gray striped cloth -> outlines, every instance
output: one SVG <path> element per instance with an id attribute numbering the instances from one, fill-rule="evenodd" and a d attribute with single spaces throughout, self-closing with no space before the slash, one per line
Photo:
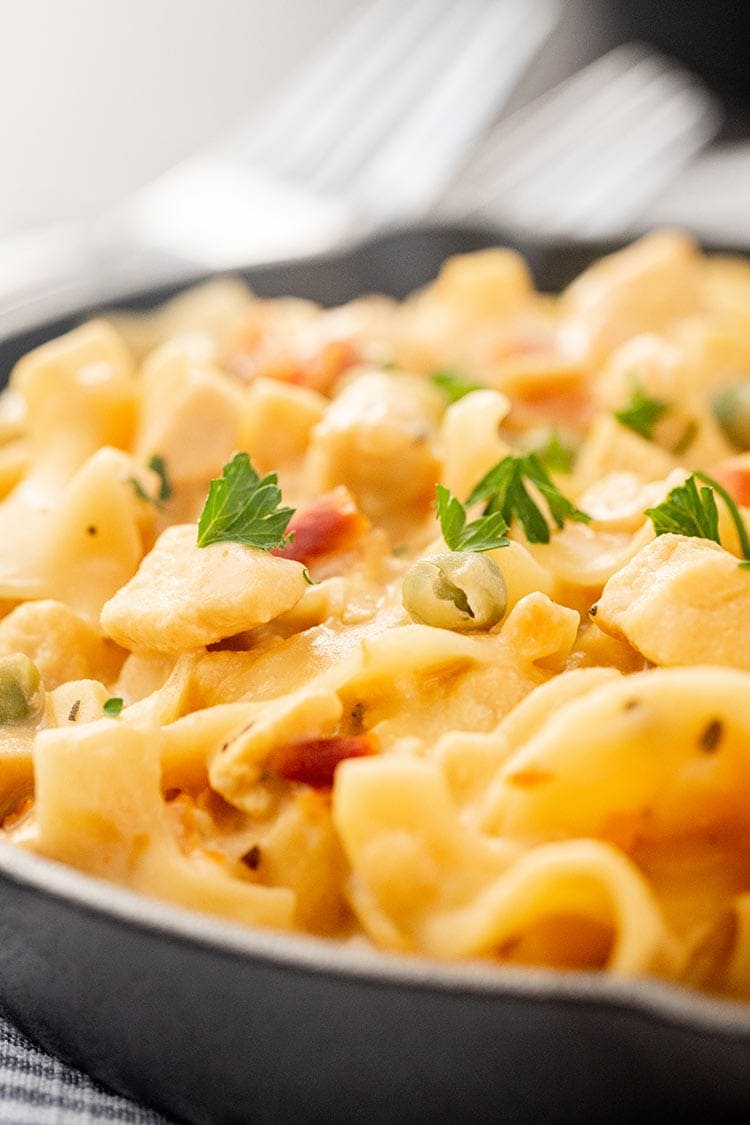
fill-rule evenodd
<path id="1" fill-rule="evenodd" d="M 4 1019 L 0 1016 L 0 1125 L 98 1125 L 105 1122 L 111 1125 L 169 1125 L 168 1120 L 154 1111 L 145 1108 L 105 1089 L 82 1073 L 60 1062 L 39 1049 Z"/>

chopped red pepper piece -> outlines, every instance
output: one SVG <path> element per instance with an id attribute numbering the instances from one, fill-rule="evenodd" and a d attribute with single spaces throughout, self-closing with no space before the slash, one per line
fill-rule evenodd
<path id="1" fill-rule="evenodd" d="M 324 789 L 332 786 L 336 767 L 342 760 L 371 756 L 377 753 L 377 746 L 374 737 L 367 735 L 346 737 L 335 737 L 294 741 L 277 748 L 272 755 L 269 765 L 271 771 L 289 781 L 299 782 L 317 789 Z"/>
<path id="2" fill-rule="evenodd" d="M 744 507 L 750 507 L 750 465 L 745 464 L 739 465 L 726 462 L 725 464 L 715 467 L 712 471 L 713 478 L 725 488 L 736 503 Z"/>
<path id="3" fill-rule="evenodd" d="M 517 424 L 524 427 L 552 422 L 569 426 L 574 429 L 586 427 L 591 417 L 594 403 L 588 386 L 580 380 L 574 381 L 561 381 L 556 384 L 543 383 L 528 385 L 510 392 L 513 408 L 517 416 Z"/>
<path id="4" fill-rule="evenodd" d="M 348 491 L 342 486 L 322 495 L 296 511 L 289 524 L 288 530 L 293 533 L 293 538 L 286 546 L 272 550 L 271 554 L 298 561 L 306 565 L 315 559 L 353 546 L 369 528 L 369 522 L 357 507 Z"/>

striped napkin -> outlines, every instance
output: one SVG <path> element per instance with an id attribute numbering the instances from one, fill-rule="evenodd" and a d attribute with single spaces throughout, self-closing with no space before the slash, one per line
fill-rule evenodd
<path id="1" fill-rule="evenodd" d="M 98 1125 L 103 1122 L 112 1125 L 170 1125 L 167 1118 L 107 1090 L 79 1071 L 60 1062 L 39 1049 L 4 1019 L 0 1016 L 0 1125 Z"/>

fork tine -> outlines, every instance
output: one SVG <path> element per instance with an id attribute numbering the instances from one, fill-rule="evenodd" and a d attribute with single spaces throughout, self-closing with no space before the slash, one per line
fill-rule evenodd
<path id="1" fill-rule="evenodd" d="M 622 55 L 618 49 L 566 82 L 560 90 L 559 99 L 553 95 L 546 95 L 504 122 L 490 136 L 487 147 L 464 179 L 468 192 L 481 182 L 485 187 L 491 182 L 495 191 L 508 190 L 516 183 L 527 182 L 540 167 L 547 169 L 560 152 L 569 152 L 585 138 L 592 123 L 600 121 L 610 109 L 620 106 L 653 76 L 653 59 L 628 52 Z"/>
<path id="2" fill-rule="evenodd" d="M 361 60 L 394 22 L 402 5 L 398 0 L 371 0 L 343 30 L 339 32 L 328 48 L 314 58 L 300 74 L 287 81 L 280 91 L 275 91 L 243 125 L 227 134 L 226 143 L 233 152 L 248 162 L 266 160 L 278 151 L 279 144 L 302 133 L 309 122 L 311 108 L 335 98 L 350 74 L 354 60 Z"/>
<path id="3" fill-rule="evenodd" d="M 657 151 L 683 136 L 685 150 L 696 151 L 714 132 L 718 123 L 716 103 L 698 81 L 663 57 L 637 45 L 627 45 L 610 53 L 503 123 L 494 132 L 487 147 L 446 203 L 449 213 L 473 214 L 555 234 L 572 232 L 565 222 L 587 228 L 587 206 L 598 200 L 601 205 L 617 186 L 636 187 L 629 171 L 641 143 Z M 659 177 L 652 174 L 646 178 L 658 188 Z M 633 197 L 642 198 L 643 192 L 633 190 Z M 606 187 L 598 189 L 599 177 Z"/>
<path id="4" fill-rule="evenodd" d="M 338 108 L 338 121 L 342 124 L 336 133 L 329 129 L 327 146 L 317 143 L 315 152 L 321 162 L 313 174 L 313 184 L 320 189 L 333 192 L 348 184 L 349 179 L 376 145 L 391 132 L 410 105 L 422 95 L 440 69 L 448 63 L 451 51 L 465 37 L 465 27 L 476 19 L 477 9 L 482 0 L 465 0 L 458 4 L 444 0 L 428 0 L 423 6 L 426 19 L 418 38 L 412 39 L 406 51 L 401 37 L 393 43 L 384 43 L 373 52 L 373 61 L 379 64 L 367 81 L 361 83 L 359 105 L 353 105 L 348 96 Z"/>
<path id="5" fill-rule="evenodd" d="M 383 200 L 393 200 L 395 217 L 404 219 L 423 212 L 441 195 L 473 137 L 483 133 L 519 76 L 555 24 L 561 10 L 556 0 L 508 0 L 503 4 L 485 4 L 463 44 L 455 47 L 451 64 L 439 72 L 430 89 L 408 114 L 387 144 L 372 155 L 373 159 L 360 169 L 354 196 L 368 210 L 376 203 L 381 216 Z M 409 177 L 404 177 L 404 167 L 409 167 Z"/>
<path id="6" fill-rule="evenodd" d="M 371 41 L 366 50 L 347 55 L 343 52 L 339 53 L 337 70 L 328 72 L 325 82 L 320 82 L 317 100 L 300 105 L 301 117 L 292 119 L 286 132 L 277 136 L 269 161 L 278 174 L 297 180 L 307 179 L 316 168 L 323 154 L 335 149 L 342 139 L 362 128 L 363 118 L 378 105 L 378 99 L 399 74 L 408 72 L 407 59 L 435 20 L 436 4 L 442 11 L 452 0 L 420 0 L 395 8 L 392 0 L 388 0 L 384 13 L 390 5 L 391 17 L 381 29 L 374 49 Z"/>
<path id="7" fill-rule="evenodd" d="M 615 83 L 596 100 L 586 104 L 555 133 L 523 167 L 518 166 L 514 183 L 510 177 L 506 184 L 518 190 L 518 183 L 525 180 L 524 193 L 528 200 L 545 200 L 552 195 L 567 192 L 571 184 L 586 176 L 589 169 L 605 163 L 606 153 L 628 136 L 629 131 L 647 123 L 650 115 L 658 111 L 676 91 L 691 91 L 697 111 L 704 105 L 704 95 L 697 87 L 693 89 L 685 77 L 677 72 L 663 72 L 642 84 L 640 67 L 626 77 L 631 81 Z"/>
<path id="8" fill-rule="evenodd" d="M 719 113 L 698 109 L 693 93 L 688 87 L 677 91 L 646 119 L 642 119 L 637 129 L 628 137 L 620 137 L 611 150 L 609 160 L 576 189 L 569 192 L 554 219 L 554 227 L 561 231 L 580 231 L 590 237 L 602 237 L 629 226 L 648 203 L 712 137 L 719 123 Z"/>

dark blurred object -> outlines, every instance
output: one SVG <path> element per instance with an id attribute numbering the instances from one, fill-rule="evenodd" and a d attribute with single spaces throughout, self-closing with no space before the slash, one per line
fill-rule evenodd
<path id="1" fill-rule="evenodd" d="M 637 39 L 653 44 L 684 63 L 701 76 L 721 94 L 732 101 L 742 103 L 740 108 L 750 111 L 750 66 L 747 61 L 750 48 L 750 4 L 745 0 L 606 0 L 612 31 L 621 39 Z"/>

